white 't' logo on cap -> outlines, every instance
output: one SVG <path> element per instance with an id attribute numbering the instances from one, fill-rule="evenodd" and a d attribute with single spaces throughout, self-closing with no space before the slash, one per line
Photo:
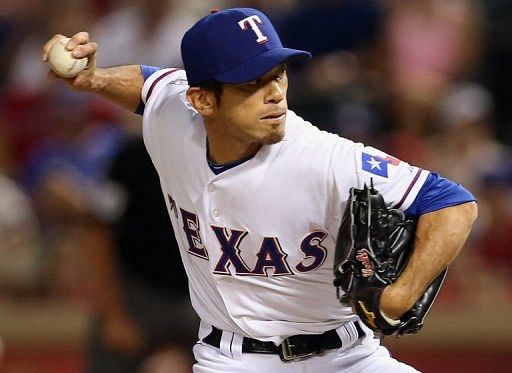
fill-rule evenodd
<path id="1" fill-rule="evenodd" d="M 261 31 L 258 26 L 258 24 L 262 24 L 263 23 L 260 18 L 256 15 L 252 15 L 239 21 L 238 24 L 243 31 L 244 31 L 248 30 L 248 26 L 252 27 L 251 28 L 255 33 L 257 37 L 258 37 L 256 41 L 260 44 L 266 42 L 268 39 Z"/>

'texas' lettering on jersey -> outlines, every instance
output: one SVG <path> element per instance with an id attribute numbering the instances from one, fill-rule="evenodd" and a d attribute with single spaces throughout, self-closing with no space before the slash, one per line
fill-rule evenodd
<path id="1" fill-rule="evenodd" d="M 327 249 L 321 245 L 328 233 L 321 231 L 315 231 L 310 233 L 302 239 L 299 249 L 303 254 L 303 259 L 298 264 L 291 268 L 286 259 L 288 255 L 283 249 L 277 237 L 264 237 L 256 254 L 256 264 L 251 269 L 241 256 L 239 246 L 248 235 L 246 231 L 233 229 L 229 231 L 224 227 L 212 225 L 210 227 L 215 235 L 220 246 L 221 254 L 214 268 L 214 274 L 229 275 L 233 272 L 237 275 L 244 276 L 268 276 L 268 270 L 272 270 L 272 276 L 280 276 L 308 272 L 320 267 L 325 261 L 327 254 Z M 209 260 L 209 256 L 206 248 L 201 239 L 199 221 L 197 215 L 180 208 L 183 223 L 182 227 L 188 242 L 188 253 L 202 259 Z"/>

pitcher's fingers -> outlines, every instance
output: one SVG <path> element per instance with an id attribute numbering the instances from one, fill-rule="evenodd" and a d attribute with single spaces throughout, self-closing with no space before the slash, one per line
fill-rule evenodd
<path id="1" fill-rule="evenodd" d="M 64 38 L 66 38 L 67 37 L 61 34 L 56 34 L 47 42 L 45 44 L 42 49 L 42 58 L 43 62 L 47 62 L 48 60 L 48 55 L 49 51 L 53 45 L 61 39 Z"/>
<path id="2" fill-rule="evenodd" d="M 93 42 L 89 42 L 89 43 L 81 45 L 76 46 L 75 49 L 73 49 L 72 53 L 73 57 L 78 58 L 87 57 L 93 55 L 97 50 L 97 43 Z"/>
<path id="3" fill-rule="evenodd" d="M 71 37 L 71 40 L 67 42 L 66 49 L 69 50 L 73 50 L 76 46 L 81 45 L 87 44 L 90 40 L 88 32 L 83 31 L 77 33 Z"/>

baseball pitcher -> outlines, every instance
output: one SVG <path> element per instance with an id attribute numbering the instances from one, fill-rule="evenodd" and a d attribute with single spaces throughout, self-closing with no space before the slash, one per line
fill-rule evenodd
<path id="1" fill-rule="evenodd" d="M 162 189 L 188 277 L 192 303 L 202 322 L 195 347 L 194 373 L 229 372 L 415 372 L 414 368 L 392 359 L 375 334 L 409 334 L 418 331 L 441 283 L 447 268 L 465 242 L 477 213 L 475 198 L 461 186 L 428 171 L 410 165 L 379 150 L 320 130 L 288 108 L 286 63 L 292 59 L 310 59 L 310 53 L 283 47 L 269 19 L 257 9 L 237 8 L 211 12 L 189 29 L 182 39 L 181 49 L 185 70 L 138 65 L 109 68 L 96 68 L 97 46 L 84 31 L 73 36 L 65 46 L 75 58 L 88 57 L 87 67 L 74 78 L 63 78 L 73 89 L 93 92 L 142 115 L 145 145 L 159 174 Z M 49 48 L 65 36 L 56 34 L 43 48 L 43 60 L 47 61 Z"/>

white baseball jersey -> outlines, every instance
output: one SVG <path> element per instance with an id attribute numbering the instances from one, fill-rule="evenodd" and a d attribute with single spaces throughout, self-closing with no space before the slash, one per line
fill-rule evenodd
<path id="1" fill-rule="evenodd" d="M 336 290 L 332 284 L 335 241 L 351 186 L 361 188 L 372 180 L 374 187 L 382 193 L 388 204 L 404 210 L 408 208 L 428 176 L 427 172 L 395 159 L 380 151 L 320 130 L 291 111 L 287 113 L 285 139 L 278 144 L 263 146 L 252 159 L 217 175 L 212 172 L 207 161 L 207 137 L 202 118 L 186 99 L 187 82 L 184 70 L 167 70 L 157 71 L 146 80 L 142 95 L 146 106 L 144 116 L 144 141 L 158 172 L 182 258 L 188 276 L 192 304 L 202 320 L 221 329 L 261 340 L 279 343 L 287 336 L 299 334 L 316 334 L 339 327 L 342 323 L 356 318 L 349 307 L 342 306 L 336 298 Z"/>

